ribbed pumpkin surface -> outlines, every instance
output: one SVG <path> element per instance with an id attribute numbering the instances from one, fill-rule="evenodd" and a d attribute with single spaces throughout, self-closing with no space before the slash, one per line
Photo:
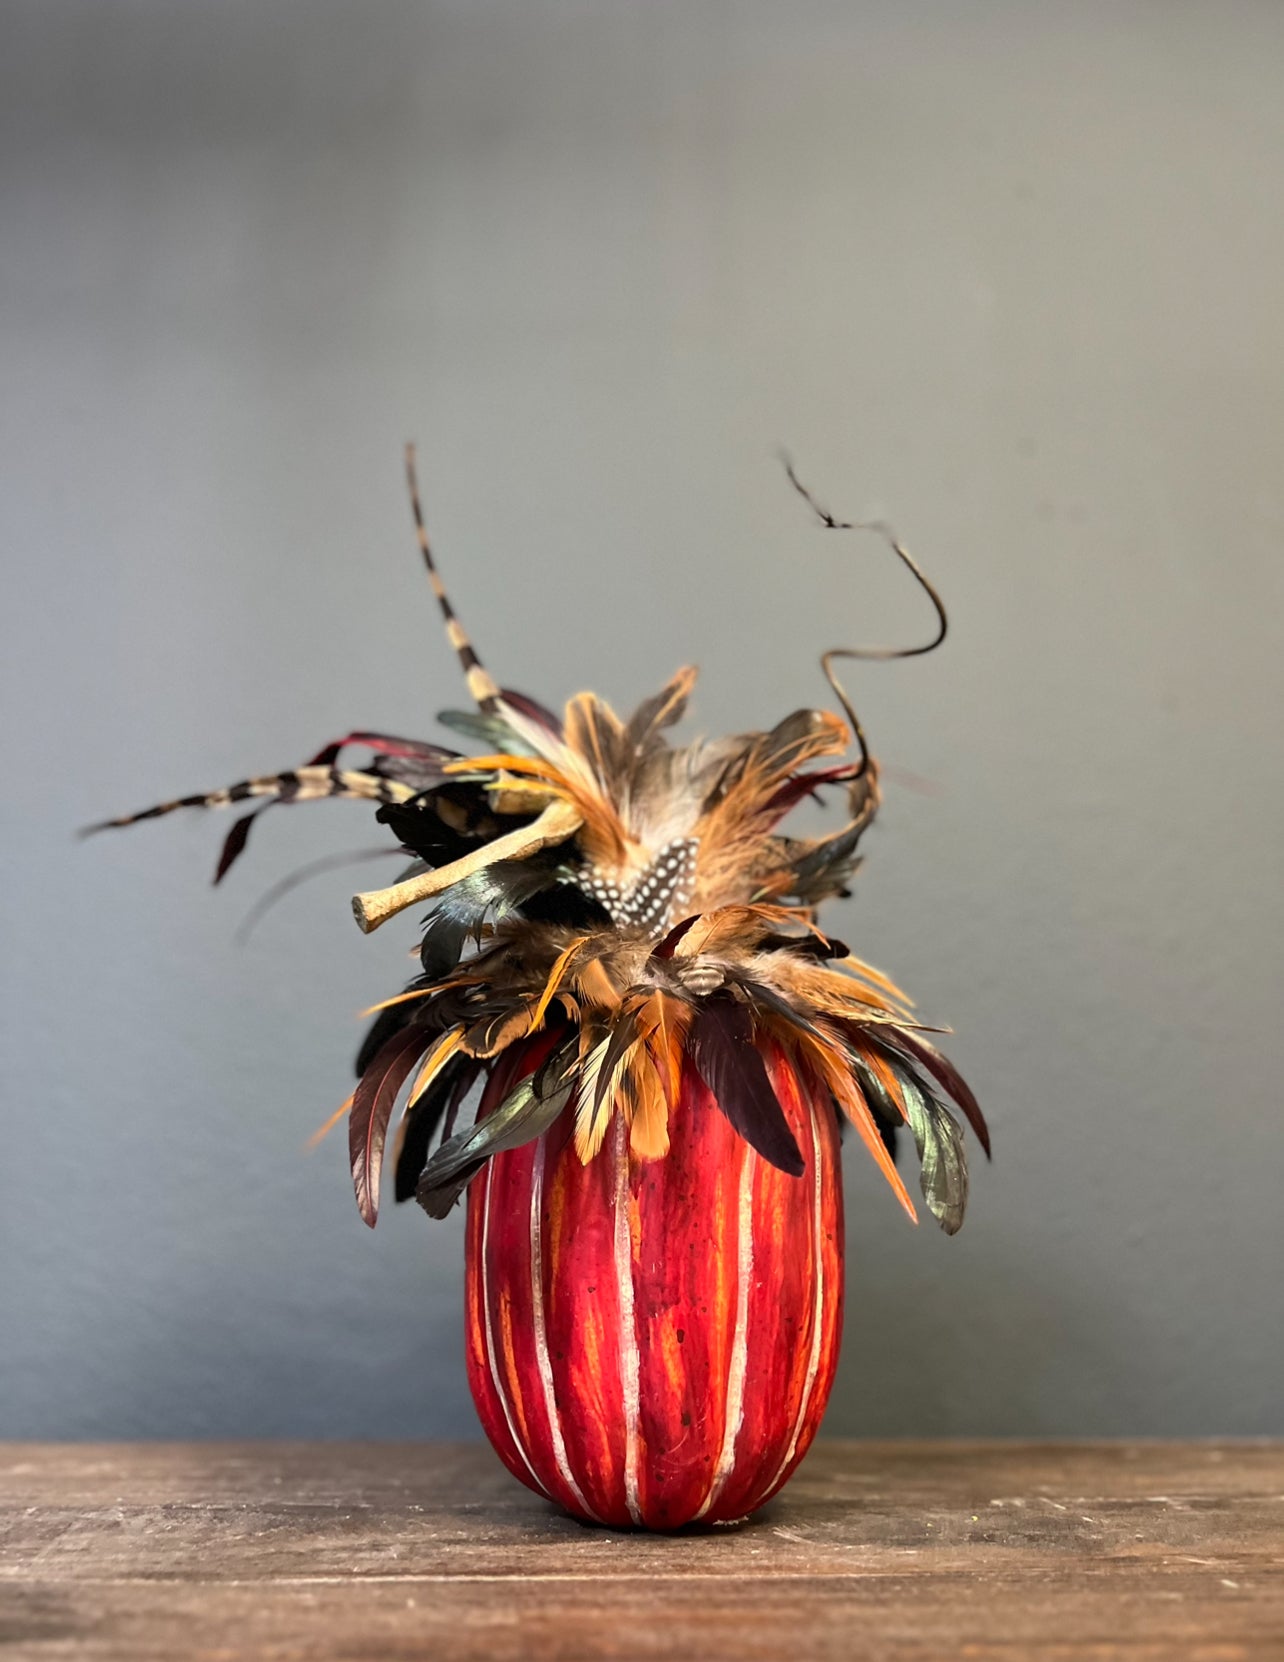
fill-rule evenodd
<path id="1" fill-rule="evenodd" d="M 470 1386 L 486 1433 L 509 1469 L 525 1483 L 586 1520 L 659 1529 L 743 1518 L 776 1492 L 805 1453 L 823 1414 L 838 1358 L 843 1299 L 842 1212 L 838 1139 L 833 1106 L 796 1074 L 783 1052 L 771 1045 L 763 1051 L 774 1087 L 806 1162 L 803 1176 L 790 1176 L 761 1159 L 734 1131 L 689 1067 L 669 1122 L 669 1156 L 644 1163 L 630 1157 L 623 1113 L 616 1113 L 599 1156 L 582 1165 L 573 1148 L 571 1107 L 538 1141 L 494 1157 L 469 1190 L 466 1253 L 467 1352 Z M 492 1078 L 483 1113 L 539 1062 L 542 1046 L 536 1042 L 510 1051 Z"/>

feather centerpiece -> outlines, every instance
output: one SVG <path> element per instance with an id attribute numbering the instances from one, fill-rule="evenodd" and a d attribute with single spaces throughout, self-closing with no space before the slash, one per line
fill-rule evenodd
<path id="1" fill-rule="evenodd" d="M 299 767 L 103 823 L 122 826 L 182 808 L 257 803 L 226 836 L 214 879 L 220 882 L 244 850 L 253 819 L 270 807 L 333 796 L 368 800 L 409 864 L 395 884 L 353 897 L 363 932 L 424 904 L 419 975 L 375 1010 L 347 1112 L 352 1179 L 362 1219 L 375 1225 L 390 1130 L 395 1195 L 444 1218 L 466 1191 L 467 1367 L 475 1404 L 496 1451 L 519 1479 L 587 1521 L 657 1528 L 744 1518 L 783 1485 L 815 1434 L 837 1366 L 843 1290 L 839 1124 L 852 1127 L 911 1219 L 916 1209 L 894 1160 L 902 1125 L 918 1154 L 922 1199 L 947 1234 L 962 1225 L 969 1183 L 959 1112 L 989 1154 L 988 1132 L 976 1100 L 894 983 L 819 927 L 820 903 L 846 894 L 880 798 L 878 767 L 832 664 L 835 658 L 909 656 L 938 646 L 947 626 L 937 593 L 895 538 L 887 539 L 937 607 L 938 634 L 922 647 L 838 649 L 821 660 L 844 714 L 799 709 L 768 731 L 671 744 L 696 680 L 687 667 L 625 720 L 591 692 L 573 696 L 560 716 L 491 680 L 454 613 L 430 551 L 408 448 L 407 472 L 420 551 L 477 710 L 441 715 L 479 754 L 362 730 L 332 741 Z M 827 835 L 800 839 L 781 829 L 791 808 L 830 787 L 846 792 L 846 823 Z M 829 529 L 861 529 L 820 509 L 786 461 L 789 478 Z M 477 1083 L 484 1085 L 471 1124 L 457 1124 Z M 352 749 L 370 753 L 362 766 L 339 765 Z"/>

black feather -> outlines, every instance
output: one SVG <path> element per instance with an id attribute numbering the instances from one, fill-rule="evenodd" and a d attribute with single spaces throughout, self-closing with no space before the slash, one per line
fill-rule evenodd
<path id="1" fill-rule="evenodd" d="M 428 1161 L 416 1186 L 416 1199 L 432 1217 L 444 1218 L 467 1186 L 491 1156 L 533 1140 L 552 1125 L 569 1100 L 574 1081 L 573 1061 L 578 1047 L 571 1044 L 558 1053 L 532 1075 L 522 1080 L 496 1108 L 444 1143 Z"/>
<path id="2" fill-rule="evenodd" d="M 552 736 L 559 739 L 563 737 L 563 725 L 561 719 L 540 702 L 529 696 L 508 688 L 502 688 L 501 693 L 502 700 L 528 720 L 543 728 Z"/>
<path id="3" fill-rule="evenodd" d="M 881 1140 L 894 1164 L 899 1161 L 899 1126 L 874 1115 L 874 1122 Z M 847 1137 L 852 1130 L 852 1124 L 849 1117 L 834 1105 L 840 1140 L 845 1143 Z"/>
<path id="4" fill-rule="evenodd" d="M 850 950 L 846 943 L 815 933 L 797 936 L 775 933 L 766 935 L 758 942 L 756 951 L 783 951 L 795 956 L 825 961 L 849 956 Z"/>
<path id="5" fill-rule="evenodd" d="M 412 1027 L 396 1033 L 382 1048 L 357 1085 L 349 1116 L 349 1155 L 358 1208 L 364 1221 L 372 1228 L 376 1223 L 379 1206 L 379 1183 L 387 1130 L 395 1100 L 431 1038 L 422 1027 Z"/>
<path id="6" fill-rule="evenodd" d="M 791 1004 L 785 996 L 766 984 L 745 978 L 738 978 L 736 984 L 748 997 L 753 1004 L 777 1016 L 785 1022 L 817 1039 L 828 1042 L 827 1037 L 808 1017 Z"/>
<path id="7" fill-rule="evenodd" d="M 859 1055 L 848 1052 L 847 1061 L 866 1101 L 881 1129 L 884 1125 L 894 1127 L 903 1123 L 905 1118 L 876 1070 L 865 1063 Z M 896 1072 L 899 1080 L 903 1075 L 893 1059 L 889 1064 Z"/>
<path id="8" fill-rule="evenodd" d="M 421 1096 L 407 1110 L 400 1129 L 394 1177 L 394 1192 L 397 1203 L 414 1197 L 419 1178 L 428 1160 L 430 1147 L 437 1130 L 447 1118 L 452 1108 L 456 1109 L 481 1070 L 482 1064 L 469 1057 L 457 1055 L 448 1061 Z"/>
<path id="9" fill-rule="evenodd" d="M 507 816 L 502 822 L 493 812 L 482 784 L 453 781 L 448 785 L 436 787 L 405 803 L 383 804 L 375 817 L 388 826 L 404 846 L 435 868 L 452 863 L 485 842 L 525 821 L 519 816 Z"/>
<path id="10" fill-rule="evenodd" d="M 538 754 L 501 715 L 472 711 L 445 710 L 438 713 L 438 721 L 443 725 L 461 734 L 482 746 L 489 752 L 497 752 L 526 757 L 531 757 Z"/>
<path id="11" fill-rule="evenodd" d="M 420 792 L 424 792 L 440 785 L 446 777 L 443 765 L 445 761 L 456 759 L 456 752 L 440 751 L 440 759 L 427 760 L 412 756 L 386 755 L 377 756 L 366 770 L 378 777 L 396 781 Z"/>
<path id="12" fill-rule="evenodd" d="M 914 1081 L 902 1079 L 909 1123 L 921 1162 L 921 1189 L 929 1209 L 947 1234 L 954 1235 L 963 1223 L 968 1195 L 968 1172 L 961 1128 L 948 1109 L 928 1093 L 921 1091 Z"/>
<path id="13" fill-rule="evenodd" d="M 394 1005 L 379 1012 L 365 1035 L 355 1060 L 355 1072 L 358 1079 L 363 1077 L 383 1047 L 413 1019 L 417 1012 L 415 1000 L 404 1004 Z"/>
<path id="14" fill-rule="evenodd" d="M 568 928 L 579 932 L 587 930 L 608 928 L 612 921 L 610 913 L 603 905 L 576 886 L 573 877 L 558 879 L 523 902 L 519 908 L 521 916 L 529 921 Z"/>
<path id="15" fill-rule="evenodd" d="M 861 863 L 855 850 L 868 824 L 854 824 L 822 842 L 796 863 L 791 894 L 800 899 L 817 901 L 838 892 Z"/>
<path id="16" fill-rule="evenodd" d="M 988 1158 L 991 1154 L 990 1137 L 985 1119 L 973 1093 L 949 1059 L 920 1033 L 900 1027 L 887 1027 L 880 1030 L 881 1049 L 891 1046 L 920 1064 L 954 1100 L 966 1117 Z"/>
<path id="17" fill-rule="evenodd" d="M 253 821 L 271 804 L 265 805 L 247 813 L 236 820 L 224 839 L 213 880 L 215 885 L 219 884 L 228 871 L 245 849 Z"/>
<path id="18" fill-rule="evenodd" d="M 442 1123 L 441 1132 L 441 1140 L 443 1144 L 452 1137 L 459 1111 L 479 1076 L 485 1077 L 487 1073 L 486 1064 L 478 1062 L 476 1069 L 461 1076 L 460 1081 L 450 1097 Z"/>
<path id="19" fill-rule="evenodd" d="M 749 1008 L 727 995 L 716 994 L 699 1001 L 688 1035 L 687 1048 L 697 1071 L 717 1105 L 733 1127 L 765 1160 L 792 1175 L 801 1175 L 805 1168 L 800 1150 L 773 1089 L 763 1059 L 753 1043 L 753 1025 Z"/>
<path id="20" fill-rule="evenodd" d="M 603 1060 L 597 1074 L 593 1106 L 594 1114 L 599 1109 L 619 1064 L 637 1038 L 637 1014 L 626 1014 L 617 1018 L 608 1036 Z"/>
<path id="21" fill-rule="evenodd" d="M 818 711 L 801 709 L 792 713 L 776 725 L 755 747 L 753 762 L 766 773 L 792 771 L 823 720 Z"/>
<path id="22" fill-rule="evenodd" d="M 631 753 L 636 754 L 656 744 L 662 731 L 676 724 L 685 712 L 689 694 L 683 690 L 685 683 L 689 685 L 692 678 L 690 672 L 684 672 L 676 676 L 659 692 L 639 705 L 628 722 L 625 733 L 625 745 Z"/>
<path id="23" fill-rule="evenodd" d="M 426 980 L 433 981 L 444 978 L 460 961 L 470 932 L 467 920 L 452 919 L 433 913 L 426 922 L 420 949 L 420 959 Z"/>
<path id="24" fill-rule="evenodd" d="M 441 892 L 427 921 L 421 947 L 421 960 L 426 977 L 435 979 L 448 973 L 458 962 L 469 938 L 479 939 L 485 922 L 497 922 L 522 908 L 530 899 L 557 880 L 558 861 L 537 855 L 525 861 L 501 861 L 473 873 Z"/>

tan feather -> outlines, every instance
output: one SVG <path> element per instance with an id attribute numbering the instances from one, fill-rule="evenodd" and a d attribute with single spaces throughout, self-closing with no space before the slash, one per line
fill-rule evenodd
<path id="1" fill-rule="evenodd" d="M 676 1106 L 680 1095 L 683 1043 L 690 1016 L 689 1006 L 657 990 L 651 997 L 645 1017 L 647 1024 L 647 1043 L 657 1075 L 670 1106 Z"/>
<path id="2" fill-rule="evenodd" d="M 311 1148 L 316 1147 L 324 1138 L 348 1113 L 352 1106 L 355 1093 L 347 1098 L 328 1118 L 320 1127 L 308 1137 L 306 1147 Z"/>
<path id="3" fill-rule="evenodd" d="M 580 1067 L 576 1096 L 576 1112 L 574 1138 L 577 1155 L 585 1165 L 600 1150 L 614 1105 L 613 1092 L 603 1092 L 599 1100 L 598 1083 L 610 1041 L 609 1032 L 590 1051 Z"/>
<path id="4" fill-rule="evenodd" d="M 396 1006 L 435 994 L 442 990 L 441 984 L 435 983 L 431 986 L 412 989 L 384 1000 L 368 1007 L 359 1012 L 360 1019 L 365 1019 Z"/>
<path id="5" fill-rule="evenodd" d="M 533 1023 L 531 1014 L 536 1000 L 532 998 L 505 1013 L 479 1021 L 467 1029 L 462 1040 L 462 1047 L 468 1055 L 481 1059 L 491 1058 L 531 1031 Z"/>
<path id="6" fill-rule="evenodd" d="M 694 833 L 701 843 L 697 873 L 697 899 L 703 907 L 716 897 L 731 898 L 737 892 L 788 892 L 788 882 L 769 876 L 773 866 L 771 829 L 780 815 L 771 802 L 781 784 L 812 758 L 843 752 L 850 738 L 846 724 L 827 711 L 799 711 L 768 734 L 753 735 L 743 751 L 738 774 L 732 766 L 733 781 L 698 821 Z M 745 881 L 751 872 L 756 879 L 751 886 Z M 766 870 L 758 869 L 765 859 Z"/>
<path id="7" fill-rule="evenodd" d="M 804 1051 L 848 1118 L 852 1123 L 910 1218 L 917 1223 L 917 1213 L 861 1092 L 838 1051 L 828 1043 L 796 1029 L 790 1037 L 793 1043 Z"/>
<path id="8" fill-rule="evenodd" d="M 661 742 L 661 731 L 678 720 L 683 712 L 699 673 L 694 666 L 685 666 L 676 673 L 658 695 L 639 706 L 630 719 L 625 737 L 636 759 Z"/>
<path id="9" fill-rule="evenodd" d="M 861 1045 L 860 1054 L 863 1065 L 878 1078 L 889 1098 L 899 1110 L 903 1121 L 908 1118 L 904 1095 L 899 1076 L 886 1059 L 873 1045 Z"/>
<path id="10" fill-rule="evenodd" d="M 407 1110 L 419 1099 L 448 1060 L 459 1050 L 463 1040 L 464 1031 L 461 1027 L 446 1033 L 425 1059 L 417 1076 L 407 1101 Z"/>
<path id="11" fill-rule="evenodd" d="M 834 960 L 834 965 L 850 969 L 853 973 L 881 990 L 902 1007 L 911 1010 L 916 1007 L 913 1000 L 890 978 L 863 960 L 849 954 L 841 959 Z"/>
<path id="12" fill-rule="evenodd" d="M 638 1159 L 656 1159 L 664 1157 L 669 1152 L 668 1109 L 665 1092 L 651 1056 L 644 1047 L 639 1047 L 632 1060 L 630 1075 L 633 1088 L 634 1108 L 630 1128 L 630 1151 Z"/>
<path id="13" fill-rule="evenodd" d="M 617 794 L 622 783 L 621 775 L 624 756 L 624 728 L 619 718 L 607 703 L 592 693 L 583 692 L 569 700 L 564 710 L 564 732 L 567 748 L 576 754 L 595 777 L 600 787 L 609 793 Z"/>
<path id="14" fill-rule="evenodd" d="M 542 1021 L 549 1005 L 560 988 L 565 971 L 577 952 L 590 940 L 591 936 L 581 935 L 572 940 L 557 957 L 550 972 L 542 992 L 532 1014 L 531 1029 L 538 1027 Z"/>
<path id="15" fill-rule="evenodd" d="M 786 985 L 793 999 L 819 1013 L 853 1021 L 904 1023 L 905 1012 L 891 1006 L 882 998 L 850 977 L 832 970 L 827 966 L 796 957 L 791 959 L 778 954 L 779 961 L 772 966 L 774 983 Z"/>
<path id="16" fill-rule="evenodd" d="M 612 1010 L 618 1008 L 620 1001 L 620 993 L 611 980 L 601 962 L 594 957 L 575 967 L 572 984 L 590 1006 Z"/>
<path id="17" fill-rule="evenodd" d="M 737 904 L 724 906 L 701 915 L 673 948 L 674 957 L 695 957 L 706 953 L 716 955 L 736 951 L 747 951 L 772 930 L 797 924 L 801 915 L 786 908 L 759 905 Z"/>
<path id="18" fill-rule="evenodd" d="M 729 827 L 767 811 L 769 801 L 781 784 L 807 763 L 822 756 L 839 754 L 847 748 L 851 736 L 845 723 L 828 711 L 799 712 L 768 734 L 756 735 L 746 753 L 743 768 L 733 784 L 706 817 L 711 829 L 721 824 Z"/>

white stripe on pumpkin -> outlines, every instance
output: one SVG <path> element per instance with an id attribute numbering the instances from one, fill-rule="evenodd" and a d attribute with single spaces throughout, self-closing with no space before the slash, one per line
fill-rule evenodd
<path id="1" fill-rule="evenodd" d="M 809 1101 L 807 1120 L 810 1134 L 813 1183 L 813 1254 L 814 1276 L 813 1324 L 810 1352 L 798 1414 L 785 1457 L 772 1482 L 772 1491 L 779 1485 L 794 1458 L 807 1416 L 820 1363 L 824 1322 L 823 1194 L 821 1146 L 816 1123 L 816 1105 Z"/>
<path id="2" fill-rule="evenodd" d="M 534 1483 L 541 1493 L 548 1495 L 548 1491 L 538 1477 L 518 1433 L 497 1363 L 491 1308 L 488 1269 L 488 1246 L 491 1191 L 493 1183 L 493 1164 L 487 1163 L 484 1176 L 485 1187 L 482 1199 L 482 1225 L 480 1251 L 481 1298 L 488 1370 L 513 1442 Z"/>
<path id="3" fill-rule="evenodd" d="M 743 1145 L 737 1209 L 737 1296 L 735 1326 L 729 1362 L 723 1440 L 709 1491 L 695 1517 L 703 1517 L 717 1498 L 734 1468 L 736 1443 L 744 1418 L 744 1388 L 747 1366 L 748 1303 L 753 1271 L 754 1220 L 753 1207 L 754 1168 L 758 1157 L 747 1143 Z"/>
<path id="4" fill-rule="evenodd" d="M 530 1257 L 534 1340 L 538 1369 L 553 1451 L 559 1474 L 582 1511 L 596 1522 L 602 1521 L 588 1505 L 570 1467 L 556 1402 L 547 1337 L 542 1270 L 542 1201 L 546 1156 L 546 1133 L 536 1140 L 532 1180 L 530 1219 Z"/>
<path id="5" fill-rule="evenodd" d="M 639 1501 L 640 1361 L 635 1324 L 632 1243 L 629 1222 L 629 1202 L 630 1198 L 628 1136 L 623 1113 L 616 1112 L 614 1116 L 612 1151 L 615 1178 L 614 1255 L 620 1310 L 620 1363 L 625 1444 L 625 1464 L 624 1477 L 626 1502 L 632 1522 L 640 1525 L 642 1518 Z"/>

